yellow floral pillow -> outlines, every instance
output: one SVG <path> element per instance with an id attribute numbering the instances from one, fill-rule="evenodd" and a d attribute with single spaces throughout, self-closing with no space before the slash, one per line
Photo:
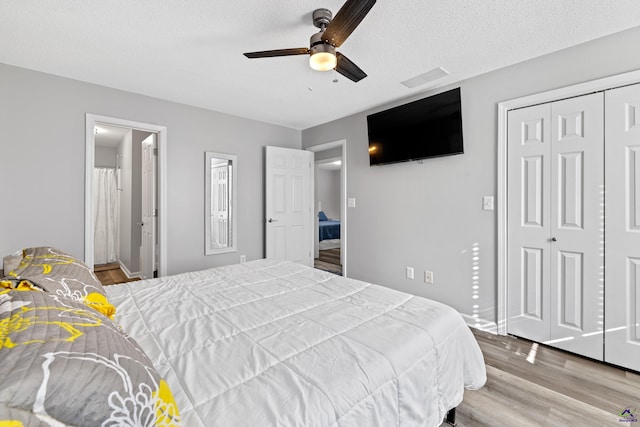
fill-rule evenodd
<path id="1" fill-rule="evenodd" d="M 62 298 L 83 303 L 112 318 L 115 313 L 115 307 L 109 303 L 106 293 L 102 285 L 90 268 L 80 260 L 58 249 L 50 247 L 36 247 L 23 249 L 21 258 L 18 264 L 9 271 L 5 271 L 4 282 L 10 281 L 19 283 L 26 280 L 41 289 L 49 293 L 56 298 Z M 13 260 L 11 266 L 16 265 L 16 260 Z M 6 288 L 12 286 L 2 285 Z"/>
<path id="2" fill-rule="evenodd" d="M 22 292 L 0 288 L 0 397 L 0 426 L 28 426 L 53 425 L 114 427 L 118 426 L 181 427 L 180 415 L 169 386 L 156 370 L 140 346 L 110 319 L 80 303 L 64 299 L 55 299 L 49 292 Z"/>

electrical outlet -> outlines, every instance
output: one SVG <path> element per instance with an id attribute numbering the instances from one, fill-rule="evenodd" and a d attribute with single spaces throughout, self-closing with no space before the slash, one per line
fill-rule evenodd
<path id="1" fill-rule="evenodd" d="M 406 278 L 409 279 L 414 279 L 414 268 L 410 267 L 406 267 Z"/>
<path id="2" fill-rule="evenodd" d="M 425 271 L 424 274 L 424 282 L 428 284 L 433 284 L 433 272 L 429 271 Z"/>
<path id="3" fill-rule="evenodd" d="M 246 255 L 240 255 L 240 263 L 245 263 L 246 261 Z"/>

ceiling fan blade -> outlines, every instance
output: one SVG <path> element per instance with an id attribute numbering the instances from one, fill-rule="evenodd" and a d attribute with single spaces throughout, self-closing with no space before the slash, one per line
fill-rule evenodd
<path id="1" fill-rule="evenodd" d="M 367 74 L 344 55 L 336 51 L 337 63 L 335 70 L 339 73 L 351 80 L 357 82 L 366 77 L 367 77 Z"/>
<path id="2" fill-rule="evenodd" d="M 365 17 L 376 2 L 376 0 L 347 0 L 331 21 L 325 30 L 322 36 L 323 41 L 337 47 L 339 47 L 355 29 Z"/>
<path id="3" fill-rule="evenodd" d="M 257 58 L 274 57 L 296 55 L 301 55 L 310 53 L 308 48 L 292 48 L 290 49 L 284 49 L 261 51 L 243 53 L 248 58 Z"/>

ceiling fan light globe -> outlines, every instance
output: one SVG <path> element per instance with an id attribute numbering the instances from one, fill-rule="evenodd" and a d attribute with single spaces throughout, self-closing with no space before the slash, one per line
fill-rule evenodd
<path id="1" fill-rule="evenodd" d="M 311 68 L 318 71 L 326 71 L 331 70 L 335 68 L 337 64 L 337 58 L 333 53 L 329 52 L 318 52 L 311 55 L 309 61 Z"/>

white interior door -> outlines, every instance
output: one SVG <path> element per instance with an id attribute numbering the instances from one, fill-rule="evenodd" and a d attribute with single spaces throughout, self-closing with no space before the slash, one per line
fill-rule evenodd
<path id="1" fill-rule="evenodd" d="M 155 134 L 152 134 L 142 141 L 142 216 L 141 231 L 142 235 L 141 242 L 140 264 L 143 277 L 148 279 L 154 277 L 154 272 L 156 268 L 155 261 L 155 247 L 156 243 L 155 239 L 156 223 L 155 209 L 156 205 L 155 174 L 155 157 L 154 153 L 155 143 Z"/>
<path id="2" fill-rule="evenodd" d="M 550 334 L 550 295 L 548 285 L 551 279 L 550 262 L 550 239 L 552 234 L 550 216 L 550 175 L 551 111 L 548 104 L 544 104 L 510 111 L 508 115 L 508 250 L 508 309 L 507 332 L 539 342 L 548 341 Z"/>
<path id="3" fill-rule="evenodd" d="M 606 93 L 606 235 L 606 264 L 605 319 L 606 333 L 605 361 L 635 370 L 640 372 L 640 84 L 611 90 Z"/>
<path id="4" fill-rule="evenodd" d="M 602 347 L 603 314 L 602 310 L 604 254 L 602 244 L 604 232 L 603 181 L 604 177 L 603 152 L 604 138 L 603 95 L 599 93 L 510 111 L 508 118 L 508 297 L 508 333 L 520 336 L 601 360 L 603 356 Z"/>
<path id="5" fill-rule="evenodd" d="M 603 359 L 603 339 L 604 247 L 604 96 L 601 92 L 551 103 L 552 125 L 551 158 L 551 276 L 551 342 L 556 347 L 599 360 Z"/>
<path id="6" fill-rule="evenodd" d="M 266 146 L 265 177 L 266 194 L 265 199 L 265 224 L 266 258 L 284 259 L 313 266 L 313 177 L 312 173 L 313 153 L 309 151 L 299 150 Z"/>

